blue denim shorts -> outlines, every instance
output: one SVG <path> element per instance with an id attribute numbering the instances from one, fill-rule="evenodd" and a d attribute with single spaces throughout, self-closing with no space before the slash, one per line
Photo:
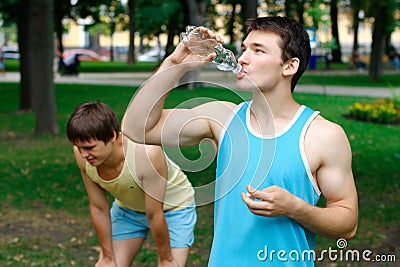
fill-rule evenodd
<path id="1" fill-rule="evenodd" d="M 112 233 L 112 240 L 123 240 L 133 238 L 147 238 L 148 232 L 151 229 L 145 213 L 138 212 L 125 208 L 119 206 L 114 202 L 111 209 Z M 170 239 L 170 244 L 171 248 L 179 248 L 190 247 L 194 241 L 194 228 L 196 223 L 197 217 L 195 205 L 181 209 L 165 212 L 164 213 L 168 227 Z"/>

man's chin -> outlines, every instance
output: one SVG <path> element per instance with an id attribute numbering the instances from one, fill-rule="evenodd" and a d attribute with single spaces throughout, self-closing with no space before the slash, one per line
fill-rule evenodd
<path id="1" fill-rule="evenodd" d="M 244 78 L 236 80 L 236 89 L 242 91 L 247 91 L 254 92 L 259 91 L 259 89 L 255 83 L 253 81 L 246 77 L 244 77 Z"/>

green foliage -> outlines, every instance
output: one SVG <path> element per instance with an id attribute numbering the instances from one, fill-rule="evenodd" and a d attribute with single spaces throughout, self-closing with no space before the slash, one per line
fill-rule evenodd
<path id="1" fill-rule="evenodd" d="M 331 37 L 333 38 L 329 41 L 325 42 L 321 42 L 319 45 L 320 47 L 328 49 L 338 49 L 339 47 L 338 43 L 335 37 Z"/>
<path id="2" fill-rule="evenodd" d="M 233 44 L 224 44 L 223 47 L 233 52 L 235 55 L 238 54 L 237 47 Z"/>
<path id="3" fill-rule="evenodd" d="M 321 3 L 318 1 L 316 1 L 311 3 L 311 7 L 307 9 L 307 13 L 312 19 L 312 23 L 308 23 L 311 25 L 305 25 L 309 27 L 314 27 L 317 29 L 319 28 L 319 24 L 322 23 L 329 23 L 325 20 L 323 20 L 324 16 L 325 18 L 328 12 L 329 14 L 329 9 L 327 8 L 323 9 L 321 6 Z"/>
<path id="4" fill-rule="evenodd" d="M 112 5 L 113 0 L 93 0 L 77 1 L 77 2 L 73 7 L 70 3 L 70 0 L 60 0 L 67 3 L 67 6 L 65 10 L 67 16 L 73 18 L 76 20 L 79 18 L 88 18 L 88 17 L 92 18 L 95 22 L 99 22 L 101 14 L 101 11 L 102 7 L 107 6 L 107 7 Z"/>
<path id="5" fill-rule="evenodd" d="M 1 22 L 2 20 L 5 25 L 10 25 L 18 20 L 18 16 L 21 6 L 20 7 L 21 1 L 19 0 L 3 0 L 1 1 L 0 2 L 0 16 Z"/>
<path id="6" fill-rule="evenodd" d="M 120 1 L 112 0 L 108 6 L 104 5 L 100 6 L 100 16 L 99 18 L 100 24 L 93 24 L 92 27 L 93 27 L 92 31 L 101 30 L 102 34 L 112 35 L 115 31 L 120 32 L 128 30 L 129 24 L 129 18 L 127 12 L 125 8 Z"/>
<path id="7" fill-rule="evenodd" d="M 160 34 L 168 31 L 167 26 L 172 17 L 182 25 L 183 19 L 183 8 L 180 1 L 175 0 L 169 1 L 155 0 L 151 1 L 141 0 L 137 0 L 136 3 L 136 27 L 143 37 L 144 36 L 150 38 L 150 39 Z"/>

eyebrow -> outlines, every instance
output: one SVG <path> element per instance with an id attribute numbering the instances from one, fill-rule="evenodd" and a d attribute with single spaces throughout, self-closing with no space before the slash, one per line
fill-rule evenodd
<path id="1" fill-rule="evenodd" d="M 75 145 L 78 149 L 91 149 L 95 147 L 95 145 L 85 145 L 81 146 Z"/>
<path id="2" fill-rule="evenodd" d="M 261 43 L 253 42 L 254 43 L 250 43 L 249 46 L 247 46 L 243 43 L 242 42 L 241 47 L 242 49 L 248 47 L 252 47 L 261 48 L 259 47 L 266 49 L 266 46 L 265 45 Z"/>

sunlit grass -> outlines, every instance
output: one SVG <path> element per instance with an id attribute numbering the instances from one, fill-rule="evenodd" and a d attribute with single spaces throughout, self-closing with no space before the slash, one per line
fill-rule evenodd
<path id="1" fill-rule="evenodd" d="M 2 101 L 0 108 L 0 155 L 1 181 L 0 194 L 3 198 L 0 215 L 0 228 L 2 232 L 0 239 L 0 266 L 24 266 L 35 263 L 39 266 L 93 266 L 97 255 L 95 249 L 98 245 L 90 220 L 87 196 L 72 154 L 71 146 L 65 135 L 65 124 L 72 110 L 83 101 L 100 100 L 110 105 L 121 118 L 136 88 L 128 87 L 89 85 L 56 85 L 57 115 L 60 128 L 60 136 L 33 136 L 34 126 L 34 117 L 31 112 L 17 113 L 19 92 L 17 84 L 1 84 L 0 88 L 0 97 Z M 360 223 L 358 233 L 354 239 L 349 241 L 351 247 L 375 249 L 377 251 L 388 251 L 387 242 L 390 230 L 396 229 L 400 216 L 399 206 L 400 182 L 399 162 L 400 158 L 400 125 L 377 124 L 351 120 L 343 116 L 348 113 L 348 107 L 355 102 L 373 99 L 362 97 L 327 96 L 296 93 L 295 98 L 300 102 L 320 111 L 324 117 L 340 124 L 348 135 L 353 151 L 353 169 L 359 196 L 360 208 Z M 212 204 L 198 209 L 199 218 L 196 228 L 196 239 L 189 258 L 189 266 L 205 266 L 208 258 L 213 230 L 213 217 Z M 235 102 L 250 98 L 248 94 L 240 95 L 220 88 L 198 88 L 191 91 L 182 89 L 176 90 L 169 96 L 167 105 L 173 107 L 187 100 L 203 97 L 218 99 L 230 99 Z M 155 266 L 155 249 L 153 241 L 148 241 L 138 257 L 134 266 Z M 215 177 L 215 162 L 202 172 L 187 173 L 194 185 L 206 184 Z M 335 241 L 318 237 L 317 249 L 335 248 Z M 196 149 L 186 148 L 184 152 L 190 157 L 199 156 Z M 31 231 L 23 232 L 17 231 L 14 225 L 18 225 Z"/>

